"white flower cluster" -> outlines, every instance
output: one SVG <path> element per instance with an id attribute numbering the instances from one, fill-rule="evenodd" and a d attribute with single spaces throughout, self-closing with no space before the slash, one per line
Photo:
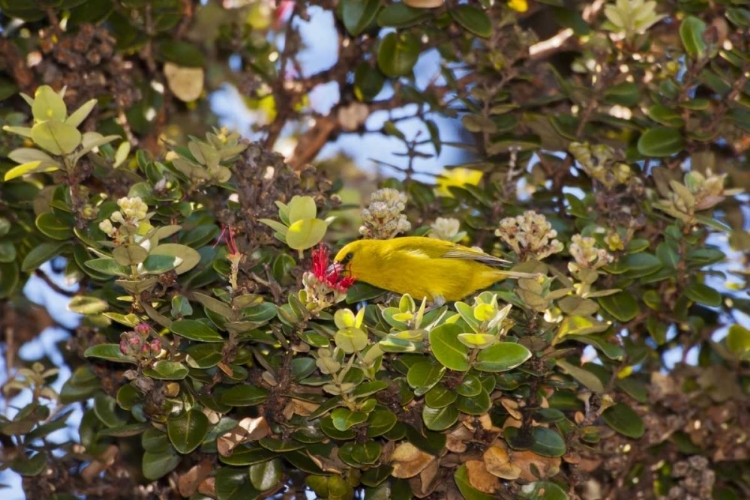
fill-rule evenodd
<path id="1" fill-rule="evenodd" d="M 500 223 L 500 228 L 496 230 L 495 234 L 508 244 L 523 261 L 531 259 L 541 260 L 554 253 L 562 251 L 564 247 L 562 243 L 555 239 L 557 233 L 544 216 L 533 211 L 527 211 L 523 215 L 502 219 Z"/>
<path id="2" fill-rule="evenodd" d="M 607 250 L 596 247 L 596 240 L 591 237 L 586 237 L 579 234 L 573 236 L 571 240 L 570 251 L 571 256 L 575 259 L 575 262 L 570 262 L 569 265 L 571 272 L 576 272 L 580 269 L 596 269 L 609 264 L 613 261 L 613 257 Z"/>
<path id="3" fill-rule="evenodd" d="M 148 207 L 139 197 L 128 198 L 124 197 L 116 201 L 121 210 L 112 213 L 109 219 L 103 220 L 99 225 L 99 229 L 109 236 L 114 237 L 117 231 L 112 223 L 126 224 L 137 227 L 139 223 L 147 217 Z"/>
<path id="4" fill-rule="evenodd" d="M 454 218 L 446 218 L 438 217 L 432 225 L 429 233 L 428 234 L 429 237 L 447 241 L 456 242 L 460 241 L 466 234 L 466 232 L 460 230 L 460 221 Z"/>
<path id="5" fill-rule="evenodd" d="M 372 195 L 369 207 L 362 210 L 363 225 L 359 228 L 359 232 L 366 238 L 375 239 L 389 239 L 410 229 L 411 225 L 403 213 L 407 199 L 405 194 L 393 189 L 385 188 L 375 191 Z"/>

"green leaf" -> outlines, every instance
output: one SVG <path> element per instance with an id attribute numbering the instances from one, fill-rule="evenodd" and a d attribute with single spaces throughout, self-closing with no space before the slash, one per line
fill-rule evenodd
<path id="1" fill-rule="evenodd" d="M 408 75 L 412 70 L 418 59 L 420 51 L 420 43 L 418 39 L 409 33 L 398 33 L 392 32 L 385 36 L 381 41 L 378 50 L 377 60 L 380 70 L 387 76 L 393 78 Z"/>
<path id="2" fill-rule="evenodd" d="M 459 396 L 456 401 L 455 405 L 458 410 L 469 415 L 481 415 L 489 411 L 492 406 L 492 401 L 488 393 L 484 389 L 480 393 L 472 397 Z"/>
<path id="3" fill-rule="evenodd" d="M 299 195 L 293 197 L 288 206 L 288 212 L 287 214 L 289 225 L 291 225 L 299 221 L 307 219 L 315 219 L 317 216 L 317 207 L 314 199 L 310 196 L 297 196 Z"/>
<path id="4" fill-rule="evenodd" d="M 173 39 L 166 39 L 159 42 L 156 46 L 157 53 L 160 59 L 172 62 L 181 66 L 188 67 L 203 67 L 205 64 L 205 57 L 202 51 L 194 45 L 190 43 Z"/>
<path id="5" fill-rule="evenodd" d="M 657 257 L 649 253 L 642 252 L 629 254 L 622 257 L 614 264 L 604 269 L 613 274 L 619 274 L 628 273 L 629 276 L 637 275 L 638 276 L 645 276 L 653 273 L 659 270 L 662 266 L 661 260 Z"/>
<path id="6" fill-rule="evenodd" d="M 36 90 L 32 107 L 32 114 L 36 122 L 41 122 L 51 120 L 62 122 L 66 119 L 67 113 L 67 109 L 62 97 L 48 85 L 42 85 Z"/>
<path id="7" fill-rule="evenodd" d="M 66 214 L 51 212 L 46 212 L 39 215 L 35 222 L 38 229 L 48 237 L 56 240 L 67 241 L 73 238 L 73 231 L 74 219 L 70 214 Z"/>
<path id="8" fill-rule="evenodd" d="M 622 291 L 614 294 L 599 298 L 598 301 L 602 308 L 618 320 L 622 322 L 627 322 L 635 318 L 639 311 L 638 304 L 632 294 L 628 291 Z"/>
<path id="9" fill-rule="evenodd" d="M 416 24 L 430 16 L 429 12 L 425 9 L 420 9 L 411 7 L 402 2 L 387 4 L 386 7 L 382 9 L 377 17 L 378 24 L 383 27 L 405 28 Z"/>
<path id="10" fill-rule="evenodd" d="M 456 400 L 458 396 L 456 392 L 448 389 L 442 385 L 436 385 L 425 394 L 425 403 L 432 408 L 442 408 L 451 404 Z"/>
<path id="11" fill-rule="evenodd" d="M 77 127 L 86 119 L 97 103 L 97 99 L 91 99 L 82 105 L 66 119 L 64 120 L 66 124 Z"/>
<path id="12" fill-rule="evenodd" d="M 36 453 L 28 459 L 20 458 L 16 459 L 11 462 L 11 469 L 19 474 L 23 476 L 37 476 L 48 466 L 48 457 L 46 451 L 41 451 Z"/>
<path id="13" fill-rule="evenodd" d="M 123 415 L 114 398 L 103 393 L 99 392 L 94 399 L 94 411 L 97 417 L 103 424 L 109 428 L 121 426 L 127 423 L 127 418 Z"/>
<path id="14" fill-rule="evenodd" d="M 260 302 L 262 303 L 249 307 L 245 307 L 242 311 L 242 320 L 262 324 L 267 322 L 277 316 L 277 307 L 275 304 L 268 302 Z"/>
<path id="15" fill-rule="evenodd" d="M 531 352 L 524 346 L 516 343 L 506 342 L 501 342 L 480 351 L 476 359 L 474 366 L 477 370 L 489 372 L 501 372 L 510 370 L 522 364 L 531 357 Z"/>
<path id="16" fill-rule="evenodd" d="M 242 384 L 234 386 L 222 392 L 219 398 L 222 404 L 233 406 L 255 406 L 265 401 L 268 396 L 268 392 L 265 388 Z"/>
<path id="17" fill-rule="evenodd" d="M 274 459 L 266 462 L 251 465 L 249 469 L 249 474 L 250 482 L 256 490 L 262 491 L 266 491 L 275 487 L 281 479 L 282 475 L 282 462 L 278 459 Z"/>
<path id="18" fill-rule="evenodd" d="M 134 424 L 127 424 L 118 426 L 103 430 L 98 432 L 98 436 L 127 437 L 137 436 L 152 428 L 152 423 L 136 423 Z"/>
<path id="19" fill-rule="evenodd" d="M 600 379 L 593 373 L 585 369 L 573 365 L 564 360 L 557 360 L 556 363 L 562 370 L 570 375 L 575 379 L 592 391 L 598 393 L 604 393 L 604 385 Z"/>
<path id="20" fill-rule="evenodd" d="M 726 339 L 727 348 L 736 354 L 741 356 L 750 351 L 750 330 L 739 324 L 734 324 L 729 329 Z"/>
<path id="21" fill-rule="evenodd" d="M 198 251 L 186 245 L 174 243 L 163 243 L 152 249 L 149 256 L 167 256 L 180 258 L 181 261 L 174 270 L 179 275 L 191 270 L 200 262 L 201 257 Z"/>
<path id="22" fill-rule="evenodd" d="M 348 289 L 347 294 L 346 303 L 351 304 L 369 300 L 376 298 L 386 293 L 386 291 L 363 282 L 356 282 Z"/>
<path id="23" fill-rule="evenodd" d="M 429 360 L 425 360 L 414 364 L 409 369 L 407 375 L 407 381 L 410 386 L 415 389 L 415 395 L 420 396 L 426 392 L 441 380 L 446 369 L 439 364 Z"/>
<path id="24" fill-rule="evenodd" d="M 564 455 L 566 451 L 565 441 L 561 435 L 551 428 L 539 426 L 533 428 L 532 434 L 534 442 L 530 450 L 542 456 L 553 457 L 560 457 Z"/>
<path id="25" fill-rule="evenodd" d="M 18 92 L 18 88 L 13 82 L 6 78 L 0 78 L 0 101 L 2 101 L 17 94 Z"/>
<path id="26" fill-rule="evenodd" d="M 168 436 L 172 444 L 177 451 L 182 454 L 189 454 L 201 444 L 208 433 L 210 424 L 207 416 L 202 412 L 196 409 L 192 409 L 181 414 L 176 417 L 169 418 L 166 423 Z"/>
<path id="27" fill-rule="evenodd" d="M 482 391 L 483 387 L 482 383 L 479 378 L 472 374 L 467 374 L 461 382 L 455 388 L 456 393 L 461 396 L 468 397 L 473 397 L 478 395 Z"/>
<path id="28" fill-rule="evenodd" d="M 219 460 L 227 465 L 240 466 L 246 466 L 264 462 L 277 457 L 278 453 L 259 446 L 255 446 L 248 444 L 238 446 L 238 447 L 233 450 L 232 454 L 226 457 L 219 455 Z"/>
<path id="29" fill-rule="evenodd" d="M 0 244 L 0 263 L 11 263 L 15 261 L 17 253 L 15 245 L 9 241 L 2 241 Z"/>
<path id="30" fill-rule="evenodd" d="M 739 27 L 750 27 L 750 11 L 746 8 L 738 8 L 727 8 L 725 15 L 732 23 Z"/>
<path id="31" fill-rule="evenodd" d="M 519 492 L 519 500 L 568 500 L 568 496 L 562 488 L 557 484 L 551 481 L 537 481 L 524 486 Z"/>
<path id="32" fill-rule="evenodd" d="M 388 410 L 375 410 L 368 415 L 366 433 L 368 438 L 374 438 L 382 435 L 390 431 L 395 426 L 398 421 L 397 416 L 392 412 Z"/>
<path id="33" fill-rule="evenodd" d="M 600 336 L 590 335 L 567 335 L 565 339 L 584 343 L 594 347 L 610 359 L 615 360 L 621 360 L 624 354 L 623 348 L 616 344 L 607 341 L 607 339 Z"/>
<path id="34" fill-rule="evenodd" d="M 50 172 L 55 171 L 60 169 L 60 165 L 57 163 L 50 163 L 37 160 L 35 161 L 27 162 L 12 168 L 5 173 L 4 180 L 7 181 L 29 174 Z"/>
<path id="35" fill-rule="evenodd" d="M 29 272 L 37 269 L 38 267 L 60 254 L 62 250 L 66 245 L 66 242 L 44 242 L 34 247 L 25 257 L 21 266 L 21 270 L 24 272 Z"/>
<path id="36" fill-rule="evenodd" d="M 449 11 L 452 18 L 465 29 L 478 36 L 484 38 L 489 38 L 492 33 L 492 22 L 485 12 L 479 8 L 467 5 L 460 5 Z"/>
<path id="37" fill-rule="evenodd" d="M 457 371 L 467 371 L 470 367 L 468 356 L 469 348 L 463 344 L 458 339 L 458 335 L 463 331 L 460 326 L 453 324 L 443 324 L 430 331 L 429 335 L 430 345 L 434 356 L 444 367 Z"/>
<path id="38" fill-rule="evenodd" d="M 161 274 L 173 270 L 178 263 L 178 258 L 166 255 L 156 255 L 152 253 L 144 260 L 140 269 L 142 274 Z"/>
<path id="39" fill-rule="evenodd" d="M 150 480 L 155 480 L 160 478 L 172 471 L 180 462 L 181 458 L 172 447 L 168 447 L 165 451 L 155 452 L 146 451 L 143 456 L 142 465 L 142 469 L 144 477 Z"/>
<path id="40" fill-rule="evenodd" d="M 687 16 L 682 22 L 679 29 L 680 37 L 687 53 L 694 59 L 703 59 L 707 47 L 704 40 L 704 36 L 706 29 L 706 24 L 700 19 L 694 16 Z"/>
<path id="41" fill-rule="evenodd" d="M 45 152 L 35 148 L 18 148 L 8 153 L 8 158 L 17 163 L 26 163 L 35 161 L 39 161 L 46 166 L 53 166 L 60 167 L 60 163 Z"/>
<path id="42" fill-rule="evenodd" d="M 0 300 L 13 294 L 20 280 L 20 274 L 18 264 L 14 261 L 9 263 L 0 263 Z"/>
<path id="43" fill-rule="evenodd" d="M 140 245 L 132 244 L 123 244 L 113 249 L 112 256 L 119 265 L 124 266 L 128 266 L 137 265 L 145 261 L 149 254 L 147 250 Z"/>
<path id="44" fill-rule="evenodd" d="M 32 126 L 31 137 L 35 144 L 54 155 L 66 155 L 71 153 L 81 144 L 82 136 L 80 132 L 73 126 L 57 121 L 45 121 Z"/>
<path id="45" fill-rule="evenodd" d="M 289 247 L 296 250 L 304 250 L 312 247 L 318 244 L 323 238 L 327 230 L 328 226 L 323 220 L 317 219 L 303 219 L 295 222 L 290 225 L 286 234 L 286 242 Z"/>
<path id="46" fill-rule="evenodd" d="M 298 381 L 302 380 L 313 374 L 317 368 L 315 359 L 308 357 L 300 357 L 293 359 L 290 363 L 290 371 L 293 380 Z"/>
<path id="47" fill-rule="evenodd" d="M 710 307 L 719 307 L 722 302 L 721 294 L 713 288 L 701 283 L 697 283 L 693 282 L 683 290 L 684 295 L 693 301 Z"/>
<path id="48" fill-rule="evenodd" d="M 94 259 L 85 261 L 84 265 L 92 270 L 111 276 L 119 276 L 124 277 L 128 276 L 128 269 L 119 265 L 113 258 L 105 257 Z"/>
<path id="49" fill-rule="evenodd" d="M 605 99 L 608 103 L 617 104 L 624 106 L 634 106 L 638 104 L 640 99 L 640 90 L 639 86 L 632 82 L 624 82 L 607 88 L 604 93 Z"/>
<path id="50" fill-rule="evenodd" d="M 188 368 L 181 363 L 168 360 L 158 360 L 149 368 L 143 370 L 143 375 L 159 380 L 183 380 L 188 374 Z"/>
<path id="51" fill-rule="evenodd" d="M 71 299 L 67 307 L 71 311 L 79 314 L 88 315 L 95 315 L 100 314 L 108 309 L 109 305 L 107 301 L 96 297 L 84 295 L 77 295 Z"/>
<path id="52" fill-rule="evenodd" d="M 433 431 L 442 431 L 448 429 L 454 425 L 458 419 L 459 415 L 459 412 L 456 406 L 451 405 L 440 408 L 433 408 L 425 405 L 423 406 L 422 417 L 427 428 Z"/>
<path id="53" fill-rule="evenodd" d="M 122 354 L 119 344 L 99 344 L 87 348 L 83 355 L 86 357 L 92 357 L 99 358 L 114 362 L 137 364 L 135 358 Z"/>
<path id="54" fill-rule="evenodd" d="M 653 340 L 660 346 L 666 343 L 667 339 L 667 332 L 670 324 L 664 322 L 657 319 L 652 316 L 649 316 L 646 321 L 646 326 L 649 333 Z"/>
<path id="55" fill-rule="evenodd" d="M 648 157 L 666 157 L 677 153 L 683 150 L 685 146 L 685 141 L 682 133 L 679 129 L 661 127 L 657 127 L 646 130 L 639 139 L 637 145 L 638 152 L 642 155 Z"/>
<path id="56" fill-rule="evenodd" d="M 341 5 L 341 12 L 343 24 L 348 32 L 355 37 L 359 36 L 372 23 L 376 16 L 380 7 L 380 0 L 342 0 Z"/>
<path id="57" fill-rule="evenodd" d="M 0 217 L 0 237 L 6 236 L 9 233 L 12 226 L 10 221 L 6 218 L 2 217 Z"/>
<path id="58" fill-rule="evenodd" d="M 382 452 L 382 447 L 379 442 L 372 441 L 364 443 L 354 443 L 352 442 L 346 443 L 339 448 L 339 458 L 345 463 L 353 467 L 359 468 L 363 465 L 370 465 L 376 463 Z"/>
<path id="59" fill-rule="evenodd" d="M 331 417 L 333 425 L 338 431 L 345 431 L 356 425 L 366 422 L 369 416 L 366 413 L 357 411 L 352 411 L 346 408 L 337 408 L 331 412 Z"/>
<path id="60" fill-rule="evenodd" d="M 645 430 L 644 424 L 639 415 L 628 406 L 622 403 L 618 403 L 608 408 L 602 413 L 602 417 L 607 424 L 615 431 L 627 437 L 638 439 L 644 434 Z"/>
<path id="61" fill-rule="evenodd" d="M 250 482 L 247 468 L 221 467 L 215 475 L 215 486 L 216 500 L 253 500 L 261 498 L 261 493 L 254 488 Z"/>
<path id="62" fill-rule="evenodd" d="M 378 69 L 373 67 L 367 62 L 363 62 L 356 68 L 354 79 L 354 93 L 358 100 L 366 102 L 372 101 L 380 92 L 384 85 L 385 80 L 384 76 Z M 403 4 L 394 4 L 398 6 Z"/>
<path id="63" fill-rule="evenodd" d="M 653 120 L 667 127 L 674 128 L 679 128 L 684 126 L 685 122 L 683 118 L 673 109 L 660 104 L 655 104 L 648 108 L 647 115 Z"/>
<path id="64" fill-rule="evenodd" d="M 199 321 L 187 319 L 172 322 L 170 329 L 173 333 L 177 334 L 190 340 L 201 342 L 223 342 L 225 339 L 218 333 L 210 327 Z"/>
<path id="65" fill-rule="evenodd" d="M 369 343 L 367 334 L 361 329 L 352 327 L 349 327 L 338 330 L 334 337 L 334 340 L 337 346 L 347 354 L 351 354 L 362 351 Z"/>
<path id="66" fill-rule="evenodd" d="M 195 344 L 187 348 L 185 352 L 187 356 L 185 362 L 192 368 L 199 368 L 203 369 L 210 368 L 217 365 L 223 358 L 222 349 L 222 345 L 215 343 L 203 343 L 201 344 Z"/>

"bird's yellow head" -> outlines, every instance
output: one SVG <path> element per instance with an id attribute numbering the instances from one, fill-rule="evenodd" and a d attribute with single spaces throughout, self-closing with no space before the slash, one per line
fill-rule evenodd
<path id="1" fill-rule="evenodd" d="M 366 245 L 367 242 L 372 243 L 372 240 L 357 240 L 346 245 L 336 254 L 334 261 L 344 271 L 346 275 L 367 282 L 369 275 L 375 267 L 375 263 L 378 261 L 377 256 L 373 254 L 374 249 L 372 245 Z"/>

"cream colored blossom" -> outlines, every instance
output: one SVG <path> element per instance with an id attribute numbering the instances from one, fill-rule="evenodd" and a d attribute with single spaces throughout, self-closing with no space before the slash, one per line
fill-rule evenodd
<path id="1" fill-rule="evenodd" d="M 519 257 L 523 261 L 534 259 L 541 260 L 550 255 L 562 251 L 564 247 L 562 243 L 556 239 L 557 233 L 544 216 L 533 211 L 527 211 L 523 215 L 502 219 L 500 226 L 494 233 L 508 244 Z"/>
<path id="2" fill-rule="evenodd" d="M 596 247 L 596 240 L 591 237 L 585 237 L 579 234 L 575 234 L 571 239 L 570 252 L 571 256 L 576 260 L 568 264 L 571 272 L 576 272 L 580 269 L 596 269 L 609 264 L 613 261 L 613 256 L 607 250 Z"/>
<path id="3" fill-rule="evenodd" d="M 115 229 L 109 219 L 106 219 L 99 223 L 99 229 L 103 232 L 109 236 L 113 236 L 112 235 L 115 231 Z"/>
<path id="4" fill-rule="evenodd" d="M 389 239 L 410 229 L 411 225 L 407 219 L 402 213 L 405 208 L 407 198 L 405 194 L 393 189 L 385 188 L 376 191 L 372 194 L 370 205 L 361 212 L 363 224 L 358 231 L 366 238 L 375 239 Z"/>
<path id="5" fill-rule="evenodd" d="M 466 234 L 466 232 L 460 231 L 460 221 L 454 218 L 446 218 L 438 217 L 432 225 L 429 233 L 428 234 L 429 237 L 447 241 L 456 242 L 461 240 Z"/>

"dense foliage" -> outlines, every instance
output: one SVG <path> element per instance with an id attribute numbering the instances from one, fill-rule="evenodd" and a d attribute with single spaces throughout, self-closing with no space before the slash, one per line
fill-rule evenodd
<path id="1" fill-rule="evenodd" d="M 6 358 L 17 363 L 3 393 L 31 392 L 31 403 L 0 418 L 3 465 L 22 475 L 28 498 L 208 498 L 447 499 L 748 498 L 750 406 L 747 196 L 750 117 L 750 11 L 739 2 L 575 2 L 380 0 L 207 2 L 171 0 L 0 0 L 0 119 L 5 127 L 0 144 L 0 297 Z M 329 269 L 331 250 L 356 237 L 388 239 L 407 233 L 476 245 L 539 277 L 505 281 L 490 290 L 439 307 L 415 297 L 391 295 Z M 17 355 L 33 314 L 20 291 L 29 275 L 43 276 L 42 263 L 64 256 L 66 278 L 81 285 L 68 306 L 83 317 L 64 349 L 74 373 L 58 394 L 50 387 L 58 371 L 39 362 L 24 368 Z M 398 178 L 382 178 L 360 213 L 346 161 L 311 167 L 323 147 L 345 134 L 384 134 L 402 146 Z M 227 82 L 238 89 L 256 118 L 256 143 L 215 125 L 206 95 Z M 337 33 L 338 57 L 330 68 L 304 73 L 302 26 L 313 17 Z M 438 189 L 417 177 L 419 162 L 455 145 L 440 139 L 456 124 L 465 131 L 470 158 L 437 177 Z M 339 100 L 326 112 L 310 107 L 310 92 L 333 81 Z M 51 439 L 78 407 L 84 411 L 74 440 Z M 283 139 L 296 141 L 286 157 L 272 151 Z M 424 78 L 430 59 L 437 73 Z M 385 110 L 389 119 L 367 120 Z"/>

